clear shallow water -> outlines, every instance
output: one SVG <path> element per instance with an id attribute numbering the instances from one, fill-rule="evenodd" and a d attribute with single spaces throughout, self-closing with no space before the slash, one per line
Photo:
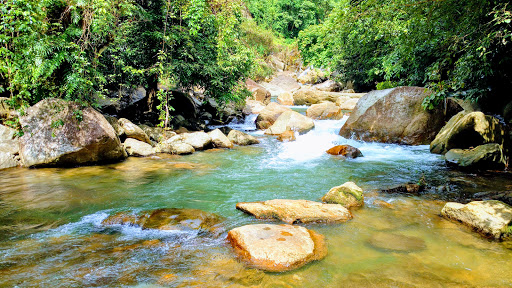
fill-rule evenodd
<path id="1" fill-rule="evenodd" d="M 69 169 L 16 169 L 0 171 L 0 286 L 11 287 L 232 287 L 380 287 L 384 286 L 405 287 L 508 287 L 512 278 L 510 244 L 488 241 L 464 227 L 443 219 L 438 215 L 446 200 L 461 200 L 473 192 L 510 190 L 510 175 L 468 175 L 448 170 L 440 156 L 430 154 L 426 146 L 412 147 L 353 141 L 336 135 L 343 121 L 317 120 L 315 130 L 297 137 L 297 141 L 282 143 L 257 131 L 251 133 L 261 138 L 262 144 L 228 150 L 210 150 L 183 157 L 163 155 L 147 158 L 131 158 L 119 164 Z M 280 198 L 318 200 L 331 188 L 347 181 L 354 181 L 365 190 L 365 207 L 353 211 L 354 219 L 339 225 L 305 225 L 327 237 L 329 253 L 325 259 L 288 273 L 267 273 L 247 268 L 237 262 L 225 240 L 225 233 L 217 238 L 198 235 L 193 232 L 164 232 L 128 227 L 103 227 L 100 222 L 109 215 L 123 210 L 145 210 L 165 207 L 201 209 L 224 216 L 227 230 L 245 224 L 262 223 L 234 209 L 237 202 Z M 399 253 L 375 248 L 368 241 L 378 232 L 418 237 L 424 241 L 426 248 Z M 432 186 L 446 185 L 448 190 L 430 189 L 419 197 L 378 193 L 380 189 L 407 182 L 417 182 L 422 176 Z M 345 160 L 325 154 L 325 150 L 337 144 L 349 144 L 360 149 L 365 157 Z M 253 122 L 238 124 L 237 129 L 254 130 Z"/>

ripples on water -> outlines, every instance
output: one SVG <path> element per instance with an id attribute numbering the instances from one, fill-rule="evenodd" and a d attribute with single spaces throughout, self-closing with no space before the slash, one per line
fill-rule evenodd
<path id="1" fill-rule="evenodd" d="M 427 146 L 405 146 L 362 142 L 340 137 L 337 133 L 346 119 L 316 121 L 314 130 L 297 137 L 297 141 L 282 143 L 255 130 L 254 115 L 244 123 L 233 124 L 233 128 L 245 130 L 261 138 L 262 144 L 221 151 L 213 150 L 182 157 L 164 155 L 148 158 L 132 158 L 117 164 L 69 169 L 15 169 L 0 171 L 0 287 L 205 287 L 247 286 L 262 287 L 458 287 L 479 286 L 507 287 L 512 275 L 509 268 L 512 254 L 508 244 L 489 241 L 462 226 L 443 219 L 438 216 L 445 201 L 483 190 L 510 190 L 509 176 L 489 177 L 463 174 L 447 169 L 441 157 L 429 153 Z M 246 224 L 260 222 L 235 210 L 235 203 L 242 201 L 255 201 L 279 198 L 318 200 L 331 188 L 353 180 L 365 190 L 365 207 L 353 211 L 354 219 L 339 225 L 306 225 L 325 235 L 329 246 L 329 254 L 325 259 L 288 273 L 268 273 L 246 268 L 236 261 L 225 240 L 225 234 L 217 239 L 192 232 L 166 232 L 122 226 L 104 227 L 101 223 L 108 215 L 125 210 L 145 210 L 165 207 L 194 208 L 216 213 L 227 218 L 225 224 L 228 229 Z M 418 237 L 425 242 L 426 248 L 401 253 L 377 249 L 368 242 L 378 232 Z M 417 182 L 423 176 L 432 187 L 445 184 L 447 190 L 430 189 L 422 197 L 384 194 L 375 191 L 406 182 Z M 347 160 L 325 154 L 325 150 L 338 144 L 348 144 L 360 149 L 365 157 Z"/>

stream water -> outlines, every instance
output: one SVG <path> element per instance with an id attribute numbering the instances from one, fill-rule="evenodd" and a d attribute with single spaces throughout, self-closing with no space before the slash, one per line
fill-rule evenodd
<path id="1" fill-rule="evenodd" d="M 251 121 L 233 126 L 260 137 L 261 144 L 227 150 L 211 150 L 187 156 L 160 155 L 146 158 L 131 158 L 116 164 L 66 169 L 13 169 L 0 171 L 0 287 L 314 287 L 509 287 L 512 280 L 512 245 L 488 240 L 463 226 L 441 218 L 439 212 L 447 200 L 464 201 L 474 192 L 511 190 L 510 174 L 477 175 L 460 173 L 447 168 L 442 158 L 429 153 L 427 146 L 405 146 L 361 142 L 342 138 L 336 134 L 346 118 L 339 121 L 329 120 L 316 121 L 316 128 L 307 134 L 298 136 L 295 142 L 282 143 L 255 130 Z M 313 224 L 304 226 L 325 235 L 328 243 L 328 257 L 288 273 L 267 273 L 245 267 L 237 261 L 223 235 L 215 238 L 191 232 L 165 232 L 128 227 L 106 227 L 100 224 L 107 216 L 120 211 L 162 208 L 194 208 L 215 213 L 225 218 L 224 225 L 229 229 L 247 224 L 265 222 L 243 214 L 235 209 L 236 202 L 265 200 L 278 198 L 318 200 L 331 188 L 353 180 L 365 190 L 365 206 L 353 211 L 354 219 L 342 224 L 330 225 Z M 391 234 L 416 237 L 424 240 L 424 245 L 399 252 L 370 245 L 376 234 Z M 408 182 L 416 182 L 423 176 L 431 188 L 419 195 L 405 195 L 378 193 L 382 189 Z M 349 144 L 360 149 L 365 157 L 345 160 L 325 154 L 325 150 L 337 144 Z"/>

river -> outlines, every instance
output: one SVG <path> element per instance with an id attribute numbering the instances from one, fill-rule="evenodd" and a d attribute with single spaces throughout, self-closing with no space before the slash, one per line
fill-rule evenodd
<path id="1" fill-rule="evenodd" d="M 446 201 L 462 201 L 475 192 L 510 190 L 510 174 L 477 175 L 451 171 L 440 156 L 429 153 L 428 146 L 405 146 L 355 141 L 336 135 L 346 118 L 339 120 L 320 120 L 315 122 L 316 128 L 293 142 L 282 143 L 255 130 L 252 121 L 232 125 L 261 138 L 261 144 L 227 150 L 210 150 L 187 156 L 160 155 L 146 158 L 130 158 L 122 163 L 66 169 L 53 168 L 37 169 L 12 169 L 0 171 L 0 287 L 384 287 L 508 287 L 512 278 L 512 245 L 488 240 L 463 226 L 441 218 L 439 214 Z M 236 202 L 259 201 L 279 198 L 319 200 L 329 189 L 352 180 L 365 190 L 365 206 L 352 211 L 355 219 L 337 225 L 313 224 L 303 226 L 325 235 L 328 245 L 328 257 L 288 273 L 267 273 L 245 267 L 236 260 L 224 234 L 217 238 L 190 232 L 166 232 L 121 226 L 107 227 L 100 224 L 107 216 L 120 211 L 162 208 L 193 208 L 215 213 L 225 218 L 224 225 L 229 229 L 249 223 L 263 223 L 235 209 Z M 377 233 L 416 237 L 424 240 L 424 247 L 401 251 L 381 249 L 370 243 Z M 383 189 L 409 182 L 417 182 L 423 177 L 430 188 L 420 195 L 406 195 L 379 193 Z M 365 157 L 347 160 L 325 154 L 325 150 L 337 144 L 349 144 L 360 149 Z"/>

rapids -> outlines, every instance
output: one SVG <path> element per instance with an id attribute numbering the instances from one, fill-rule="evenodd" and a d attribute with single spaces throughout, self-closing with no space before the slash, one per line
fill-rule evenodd
<path id="1" fill-rule="evenodd" d="M 316 121 L 314 130 L 299 136 L 295 142 L 282 143 L 255 130 L 254 115 L 242 123 L 232 123 L 232 128 L 244 130 L 260 138 L 261 144 L 227 150 L 211 150 L 187 156 L 160 155 L 146 158 L 130 158 L 121 163 L 77 168 L 13 169 L 0 171 L 0 287 L 307 287 L 469 287 L 474 286 L 505 287 L 510 285 L 512 245 L 488 240 L 460 225 L 441 218 L 438 214 L 446 201 L 463 201 L 476 192 L 510 190 L 510 174 L 477 175 L 464 174 L 448 169 L 440 156 L 429 153 L 428 146 L 407 146 L 362 142 L 343 138 L 336 133 L 346 119 Z M 262 222 L 235 210 L 235 203 L 243 201 L 258 201 L 278 198 L 318 200 L 331 188 L 347 181 L 354 181 L 365 190 L 365 206 L 353 211 L 354 219 L 342 224 L 332 225 L 313 224 L 305 226 L 326 236 L 329 253 L 325 259 L 288 273 L 266 273 L 245 267 L 235 259 L 223 233 L 218 239 L 191 232 L 169 232 L 122 226 L 106 227 L 100 224 L 108 215 L 125 210 L 146 210 L 166 207 L 202 209 L 225 217 L 225 227 L 229 229 L 247 224 Z M 376 233 L 388 233 L 417 237 L 424 241 L 426 248 L 400 252 L 378 248 L 369 243 Z M 430 188 L 421 195 L 403 195 L 379 193 L 382 189 L 408 182 L 416 182 L 423 177 Z M 365 157 L 347 160 L 325 154 L 325 150 L 338 144 L 349 144 L 360 149 Z"/>

